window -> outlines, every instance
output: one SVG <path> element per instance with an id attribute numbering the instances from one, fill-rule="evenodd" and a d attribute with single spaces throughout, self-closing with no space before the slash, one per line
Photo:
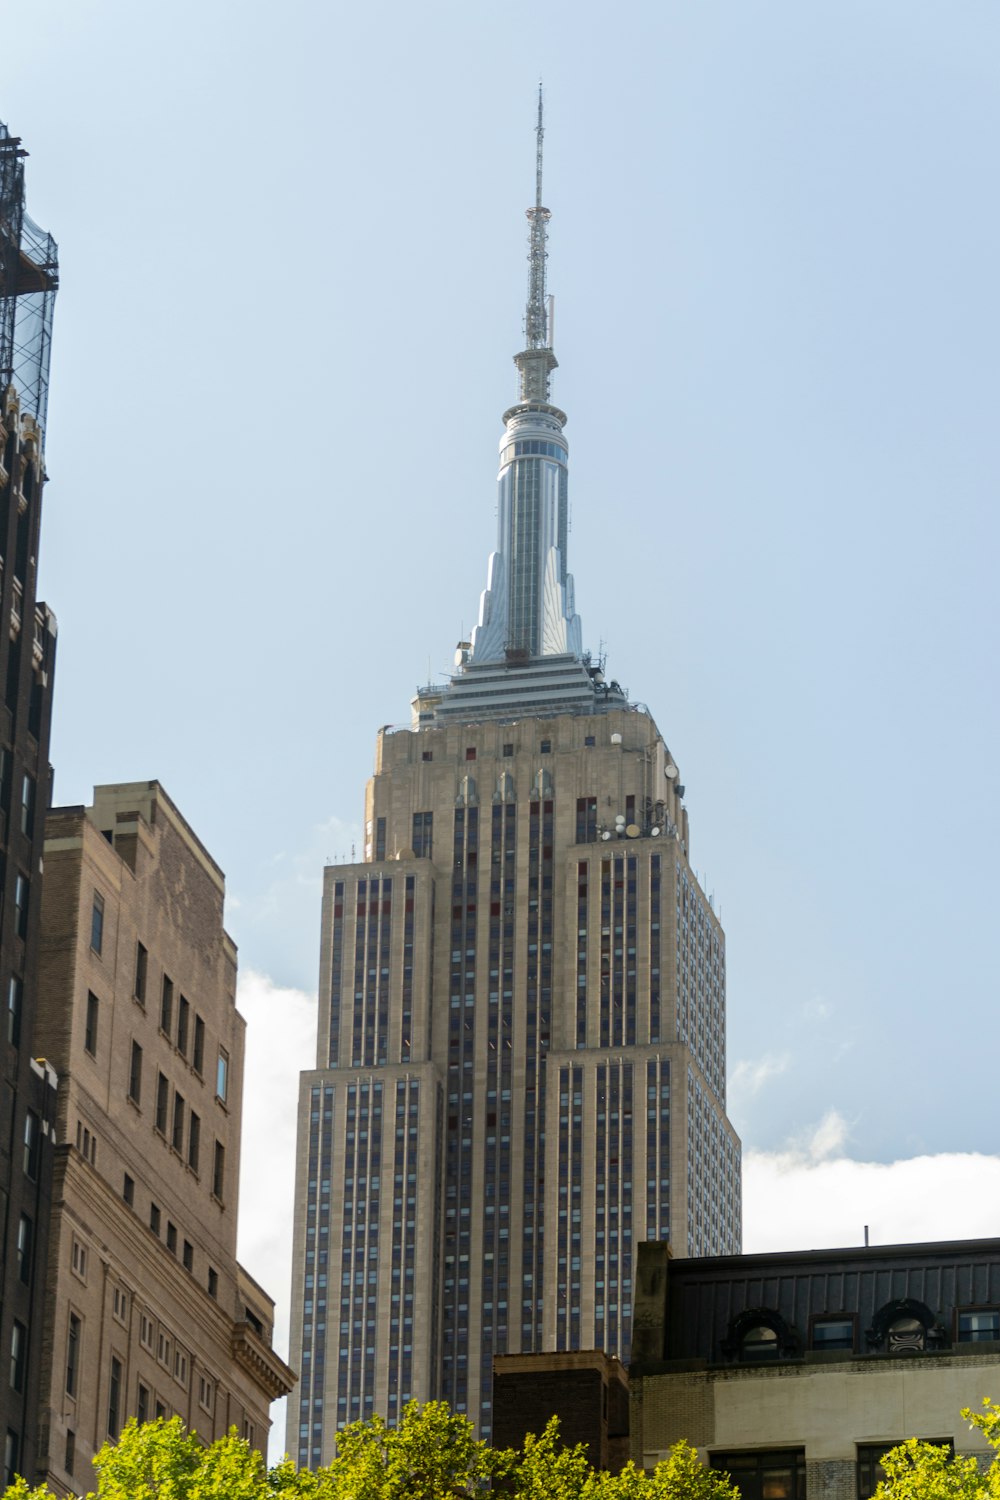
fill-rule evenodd
<path id="1" fill-rule="evenodd" d="M 98 1032 L 99 1010 L 99 999 L 93 992 L 88 992 L 86 1010 L 85 1033 L 85 1050 L 93 1056 L 96 1056 Z"/>
<path id="2" fill-rule="evenodd" d="M 150 1404 L 150 1393 L 148 1387 L 140 1381 L 138 1385 L 136 1412 L 137 1420 L 140 1425 L 144 1424 L 149 1420 Z"/>
<path id="3" fill-rule="evenodd" d="M 177 1033 L 176 1044 L 178 1051 L 186 1057 L 188 1045 L 190 1006 L 186 997 L 182 994 L 179 999 Z"/>
<path id="4" fill-rule="evenodd" d="M 586 735 L 584 741 L 585 747 L 594 747 L 596 744 L 596 737 L 593 735 Z"/>
<path id="5" fill-rule="evenodd" d="M 23 1392 L 26 1358 L 27 1336 L 27 1328 L 16 1319 L 12 1325 L 10 1355 L 10 1385 L 12 1390 L 19 1393 Z"/>
<path id="6" fill-rule="evenodd" d="M 745 1361 L 752 1362 L 776 1358 L 778 1354 L 778 1340 L 776 1331 L 767 1325 L 758 1325 L 747 1329 L 742 1338 L 740 1356 Z"/>
<path id="7" fill-rule="evenodd" d="M 137 1106 L 141 1106 L 143 1049 L 137 1041 L 133 1040 L 131 1049 L 128 1098 Z"/>
<path id="8" fill-rule="evenodd" d="M 75 1462 L 75 1433 L 68 1429 L 66 1434 L 65 1457 L 64 1469 L 71 1476 L 73 1475 Z"/>
<path id="9" fill-rule="evenodd" d="M 68 1323 L 65 1388 L 68 1395 L 76 1397 L 77 1389 L 77 1378 L 80 1361 L 80 1351 L 82 1328 L 80 1317 L 70 1311 Z"/>
<path id="10" fill-rule="evenodd" d="M 172 1222 L 168 1220 L 166 1230 L 166 1242 L 168 1250 L 172 1253 L 176 1255 L 177 1245 L 177 1231 L 176 1227 Z"/>
<path id="11" fill-rule="evenodd" d="M 221 1102 L 226 1103 L 228 1098 L 228 1080 L 229 1060 L 228 1053 L 221 1047 L 218 1054 L 217 1067 L 216 1096 Z"/>
<path id="12" fill-rule="evenodd" d="M 168 1111 L 169 1086 L 166 1076 L 160 1071 L 157 1080 L 157 1090 L 155 1128 L 162 1135 L 166 1136 Z"/>
<path id="13" fill-rule="evenodd" d="M 212 1191 L 215 1198 L 221 1202 L 224 1201 L 225 1149 L 220 1141 L 216 1140 L 214 1151 L 213 1176 L 213 1186 Z"/>
<path id="14" fill-rule="evenodd" d="M 113 1294 L 113 1309 L 114 1317 L 119 1321 L 123 1323 L 126 1321 L 128 1308 L 128 1295 L 126 1291 L 119 1287 L 115 1287 Z"/>
<path id="15" fill-rule="evenodd" d="M 432 855 L 433 843 L 433 812 L 429 811 L 415 812 L 412 816 L 412 830 L 411 845 L 416 856 L 430 859 Z"/>
<path id="16" fill-rule="evenodd" d="M 75 1237 L 72 1242 L 71 1261 L 73 1271 L 81 1280 L 86 1281 L 87 1269 L 87 1248 Z"/>
<path id="17" fill-rule="evenodd" d="M 207 1411 L 211 1411 L 213 1391 L 213 1384 L 211 1380 L 202 1374 L 199 1378 L 199 1404 Z"/>
<path id="18" fill-rule="evenodd" d="M 137 942 L 136 947 L 135 973 L 134 984 L 134 997 L 141 1005 L 145 1006 L 146 993 L 148 958 L 147 950 L 141 942 Z"/>
<path id="19" fill-rule="evenodd" d="M 143 1312 L 140 1315 L 140 1342 L 146 1349 L 152 1352 L 154 1341 L 154 1324 L 152 1319 L 147 1313 Z"/>
<path id="20" fill-rule="evenodd" d="M 172 1348 L 170 1338 L 161 1330 L 159 1334 L 157 1348 L 157 1358 L 160 1363 L 169 1369 L 171 1361 Z"/>
<path id="21" fill-rule="evenodd" d="M 189 1272 L 193 1272 L 193 1246 L 190 1241 L 185 1239 L 183 1245 L 182 1262 L 185 1269 Z"/>
<path id="22" fill-rule="evenodd" d="M 159 1207 L 156 1203 L 151 1203 L 150 1210 L 150 1229 L 158 1236 L 160 1232 L 161 1222 L 161 1212 Z"/>
<path id="23" fill-rule="evenodd" d="M 512 757 L 514 754 L 514 746 L 513 742 L 504 742 L 502 749 L 502 753 L 504 757 Z"/>
<path id="24" fill-rule="evenodd" d="M 203 1019 L 200 1015 L 196 1015 L 194 1025 L 193 1068 L 199 1076 L 203 1073 L 205 1034 L 205 1024 Z"/>
<path id="25" fill-rule="evenodd" d="M 539 750 L 541 754 L 547 754 L 551 752 L 551 741 L 548 739 L 541 739 Z"/>
<path id="26" fill-rule="evenodd" d="M 882 1457 L 903 1441 L 902 1437 L 896 1442 L 888 1442 L 870 1445 L 857 1445 L 857 1490 L 858 1500 L 869 1500 L 880 1482 L 886 1477 L 881 1464 Z M 953 1443 L 947 1439 L 930 1439 L 929 1441 L 953 1451 Z"/>
<path id="27" fill-rule="evenodd" d="M 119 1431 L 122 1372 L 122 1366 L 120 1360 L 113 1356 L 110 1363 L 109 1393 L 108 1404 L 108 1436 L 112 1439 L 116 1439 Z"/>
<path id="28" fill-rule="evenodd" d="M 18 1278 L 23 1284 L 30 1285 L 33 1241 L 33 1228 L 32 1219 L 22 1212 L 19 1219 L 17 1243 Z"/>
<path id="29" fill-rule="evenodd" d="M 8 1485 L 13 1483 L 17 1474 L 19 1459 L 19 1441 L 18 1434 L 12 1429 L 8 1429 L 5 1442 L 4 1481 Z"/>
<path id="30" fill-rule="evenodd" d="M 210 1297 L 217 1298 L 218 1294 L 218 1272 L 210 1266 L 208 1270 L 207 1287 Z"/>
<path id="31" fill-rule="evenodd" d="M 973 1311 L 960 1311 L 958 1315 L 958 1342 L 979 1342 L 1000 1340 L 1000 1309 L 985 1309 Z"/>
<path id="32" fill-rule="evenodd" d="M 91 948 L 96 954 L 101 955 L 103 948 L 104 914 L 104 898 L 99 893 L 95 892 L 93 897 L 91 935 Z"/>
<path id="33" fill-rule="evenodd" d="M 431 762 L 433 759 L 433 751 L 429 750 L 424 750 L 422 753 L 422 760 L 425 762 Z"/>
<path id="34" fill-rule="evenodd" d="M 768 1452 L 714 1453 L 710 1455 L 710 1468 L 728 1471 L 740 1492 L 742 1500 L 805 1500 L 806 1494 L 805 1452 L 801 1448 Z"/>
<path id="35" fill-rule="evenodd" d="M 27 937 L 28 919 L 28 911 L 30 892 L 30 883 L 27 876 L 18 873 L 15 883 L 15 916 L 14 925 L 16 935 L 23 939 Z"/>
<path id="36" fill-rule="evenodd" d="M 30 1110 L 26 1113 L 24 1130 L 23 1169 L 26 1176 L 31 1180 L 36 1180 L 38 1173 L 40 1145 L 40 1129 L 38 1116 Z"/>
<path id="37" fill-rule="evenodd" d="M 898 1353 L 923 1351 L 926 1346 L 926 1328 L 921 1319 L 913 1316 L 904 1316 L 895 1319 L 889 1326 L 887 1332 L 887 1347 L 890 1352 Z"/>
<path id="38" fill-rule="evenodd" d="M 15 1046 L 19 1046 L 23 995 L 23 982 L 17 975 L 11 975 L 8 986 L 7 1029 L 9 1042 Z"/>
<path id="39" fill-rule="evenodd" d="M 179 1092 L 175 1091 L 173 1109 L 172 1140 L 172 1148 L 180 1154 L 183 1152 L 184 1134 L 185 1100 Z"/>
<path id="40" fill-rule="evenodd" d="M 200 1138 L 200 1117 L 192 1110 L 189 1115 L 188 1165 L 196 1175 L 199 1170 Z"/>
<path id="41" fill-rule="evenodd" d="M 466 761 L 475 761 L 477 757 L 477 751 L 475 746 L 466 747 L 465 756 Z"/>
<path id="42" fill-rule="evenodd" d="M 851 1316 L 816 1318 L 813 1323 L 812 1332 L 812 1346 L 815 1351 L 838 1350 L 854 1350 L 854 1322 Z"/>
<path id="43" fill-rule="evenodd" d="M 134 1205 L 135 1185 L 133 1178 L 127 1173 L 125 1173 L 123 1183 L 123 1199 L 127 1206 L 133 1209 Z"/>
<path id="44" fill-rule="evenodd" d="M 165 973 L 162 980 L 161 1001 L 160 1030 L 169 1036 L 172 1030 L 173 998 L 173 982 Z"/>
<path id="45" fill-rule="evenodd" d="M 186 1354 L 178 1348 L 175 1352 L 174 1361 L 174 1377 L 180 1384 L 186 1388 L 188 1363 Z"/>

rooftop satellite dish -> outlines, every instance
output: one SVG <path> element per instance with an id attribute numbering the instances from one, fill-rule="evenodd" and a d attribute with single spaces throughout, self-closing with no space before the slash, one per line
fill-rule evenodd
<path id="1" fill-rule="evenodd" d="M 606 829 L 602 832 L 601 837 L 603 841 L 607 841 L 611 839 L 611 831 Z"/>
<path id="2" fill-rule="evenodd" d="M 627 825 L 625 830 L 627 838 L 635 838 L 640 836 L 641 830 L 639 826 L 633 823 Z"/>
<path id="3" fill-rule="evenodd" d="M 676 778 L 679 774 L 677 766 L 670 760 L 665 767 L 665 773 L 666 777 L 672 780 Z"/>
<path id="4" fill-rule="evenodd" d="M 653 826 L 650 831 L 650 837 L 656 837 L 660 836 L 661 831 L 658 826 Z"/>
<path id="5" fill-rule="evenodd" d="M 610 742 L 615 745 L 620 745 L 622 742 L 622 736 L 619 732 L 611 733 Z"/>

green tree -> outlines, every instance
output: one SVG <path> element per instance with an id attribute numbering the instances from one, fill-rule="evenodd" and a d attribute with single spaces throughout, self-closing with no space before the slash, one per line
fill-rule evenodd
<path id="1" fill-rule="evenodd" d="M 592 1470 L 583 1444 L 570 1448 L 561 1442 L 558 1422 L 553 1418 L 540 1436 L 527 1438 L 522 1450 L 495 1450 L 475 1438 L 470 1421 L 441 1402 L 409 1403 L 395 1429 L 378 1416 L 345 1428 L 338 1437 L 338 1454 L 331 1465 L 314 1471 L 299 1470 L 288 1460 L 268 1470 L 261 1456 L 233 1432 L 207 1447 L 176 1418 L 139 1426 L 131 1421 L 115 1444 L 107 1443 L 94 1460 L 98 1486 L 87 1500 L 461 1500 L 485 1494 L 491 1485 L 508 1500 L 740 1500 L 727 1476 L 703 1468 L 693 1449 L 680 1442 L 650 1476 L 630 1465 L 618 1476 Z M 7 1489 L 2 1500 L 55 1500 L 45 1486 L 33 1489 L 22 1479 Z M 937 1500 L 924 1494 L 913 1500 Z"/>
<path id="2" fill-rule="evenodd" d="M 962 1417 L 982 1433 L 994 1451 L 994 1456 L 987 1468 L 982 1470 L 974 1456 L 952 1455 L 948 1448 L 912 1439 L 903 1442 L 883 1457 L 882 1464 L 886 1476 L 877 1487 L 873 1500 L 1000 1500 L 1000 1408 L 987 1397 L 982 1411 L 962 1410 Z"/>

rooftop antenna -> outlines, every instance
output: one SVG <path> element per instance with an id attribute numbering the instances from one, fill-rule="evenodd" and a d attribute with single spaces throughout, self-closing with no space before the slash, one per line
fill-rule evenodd
<path id="1" fill-rule="evenodd" d="M 545 349 L 550 347 L 548 308 L 545 289 L 545 268 L 547 256 L 547 225 L 551 215 L 542 202 L 543 154 L 544 127 L 543 122 L 543 94 L 541 80 L 539 86 L 536 134 L 536 196 L 534 206 L 526 211 L 530 226 L 529 249 L 529 288 L 525 324 L 527 349 Z"/>

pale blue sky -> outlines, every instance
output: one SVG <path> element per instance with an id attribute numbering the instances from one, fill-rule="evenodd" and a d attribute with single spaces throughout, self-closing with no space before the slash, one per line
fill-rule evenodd
<path id="1" fill-rule="evenodd" d="M 84 801 L 93 782 L 159 776 L 226 871 L 242 961 L 284 987 L 315 986 L 321 865 L 357 839 L 377 725 L 407 720 L 414 685 L 450 664 L 455 639 L 472 624 L 494 534 L 496 448 L 520 337 L 536 79 L 545 76 L 558 402 L 570 415 L 573 569 L 586 638 L 658 720 L 688 787 L 694 861 L 720 906 L 728 936 L 730 1065 L 740 1065 L 733 1113 L 748 1145 L 770 1150 L 832 1109 L 845 1119 L 852 1148 L 869 1159 L 996 1148 L 997 658 L 1000 12 L 994 0 L 720 0 L 596 3 L 259 4 L 257 0 L 35 0 L 1 7 L 0 115 L 29 147 L 29 210 L 60 242 L 62 270 L 53 359 L 41 583 L 60 620 L 53 754 L 58 801 Z"/>

